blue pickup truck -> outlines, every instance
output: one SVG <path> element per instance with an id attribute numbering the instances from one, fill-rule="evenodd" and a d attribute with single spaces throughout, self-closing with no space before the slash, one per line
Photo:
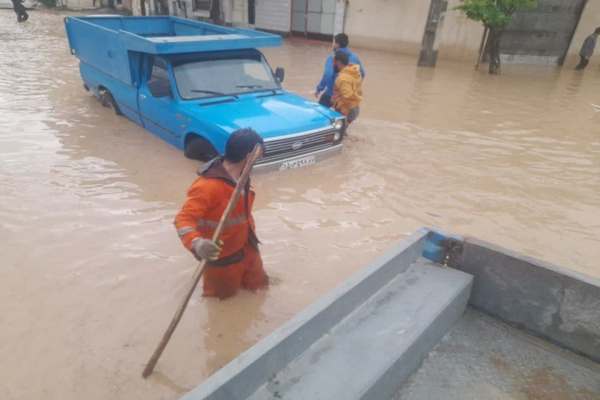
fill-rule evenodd
<path id="1" fill-rule="evenodd" d="M 206 160 L 223 153 L 228 136 L 238 128 L 251 127 L 265 138 L 265 155 L 256 167 L 282 170 L 307 166 L 341 150 L 347 123 L 342 115 L 283 89 L 281 83 L 284 77 L 284 69 L 278 68 L 273 72 L 259 48 L 281 46 L 281 36 L 252 30 L 225 27 L 173 17 L 86 16 L 65 18 L 65 25 L 71 51 L 80 61 L 80 72 L 86 89 L 92 92 L 105 105 L 162 138 L 167 142 L 183 150 L 186 156 L 193 159 Z"/>

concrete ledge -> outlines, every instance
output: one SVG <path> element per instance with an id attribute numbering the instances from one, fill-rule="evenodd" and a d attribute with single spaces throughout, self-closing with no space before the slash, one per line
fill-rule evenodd
<path id="1" fill-rule="evenodd" d="M 182 400 L 227 400 L 247 398 L 276 373 L 296 358 L 321 337 L 323 333 L 330 329 L 400 273 L 406 271 L 411 264 L 420 257 L 429 231 L 425 229 L 421 229 L 366 268 L 360 271 L 320 300 L 310 306 L 287 323 L 211 376 L 202 384 L 182 398 Z"/>
<path id="2" fill-rule="evenodd" d="M 470 274 L 475 277 L 470 301 L 471 305 L 493 316 L 516 325 L 566 348 L 600 362 L 600 280 L 534 259 L 526 257 L 505 249 L 474 239 L 464 239 L 461 246 L 450 254 L 449 265 Z"/>
<path id="3" fill-rule="evenodd" d="M 453 296 L 445 306 L 439 308 L 436 316 L 428 322 L 419 334 L 415 336 L 413 341 L 376 381 L 366 393 L 361 396 L 361 400 L 382 399 L 391 399 L 402 383 L 406 381 L 419 367 L 427 355 L 448 332 L 453 325 L 461 318 L 466 308 L 470 294 L 473 280 L 470 275 L 463 274 L 453 277 L 451 272 L 458 273 L 449 268 L 441 268 L 434 266 L 442 279 L 448 284 L 446 289 L 454 290 Z M 428 305 L 420 311 L 421 316 L 427 314 L 426 309 L 435 307 L 434 296 L 428 298 Z M 463 280 L 463 285 L 456 285 L 455 281 Z M 420 269 L 428 266 L 419 265 Z M 400 337 L 398 343 L 402 342 Z"/>

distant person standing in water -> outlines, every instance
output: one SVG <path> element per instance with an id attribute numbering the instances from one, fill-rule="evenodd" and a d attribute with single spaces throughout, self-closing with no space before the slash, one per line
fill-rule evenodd
<path id="1" fill-rule="evenodd" d="M 337 52 L 342 52 L 348 55 L 350 63 L 359 66 L 363 80 L 365 76 L 365 70 L 358 56 L 348 48 L 349 43 L 349 39 L 347 35 L 342 33 L 335 36 L 334 39 L 333 54 L 330 54 L 326 60 L 322 77 L 316 89 L 315 97 L 319 99 L 320 104 L 326 107 L 332 107 L 331 99 L 333 95 L 334 87 L 337 76 L 337 74 L 334 68 L 334 54 Z"/>
<path id="2" fill-rule="evenodd" d="M 600 35 L 600 26 L 589 36 L 585 40 L 579 53 L 580 57 L 580 63 L 576 66 L 576 70 L 582 70 L 586 68 L 589 62 L 589 61 L 593 54 L 597 43 L 598 38 Z"/>
<path id="3" fill-rule="evenodd" d="M 13 8 L 17 16 L 17 21 L 20 22 L 25 22 L 28 18 L 29 16 L 23 4 L 23 0 L 11 0 L 13 5 Z"/>

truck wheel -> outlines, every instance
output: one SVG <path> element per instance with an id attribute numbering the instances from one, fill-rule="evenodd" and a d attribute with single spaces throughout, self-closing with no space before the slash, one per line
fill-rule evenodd
<path id="1" fill-rule="evenodd" d="M 122 113 L 119 107 L 111 93 L 108 90 L 104 89 L 100 89 L 99 93 L 99 97 L 100 101 L 103 106 L 108 108 L 112 108 L 116 115 L 122 115 Z"/>
<path id="2" fill-rule="evenodd" d="M 186 142 L 184 153 L 187 158 L 201 161 L 205 162 L 210 160 L 217 156 L 218 154 L 212 144 L 205 139 L 199 136 L 195 135 L 190 135 Z"/>

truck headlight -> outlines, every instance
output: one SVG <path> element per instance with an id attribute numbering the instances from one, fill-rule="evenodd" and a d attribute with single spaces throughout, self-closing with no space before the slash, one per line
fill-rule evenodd
<path id="1" fill-rule="evenodd" d="M 333 125 L 336 130 L 342 130 L 342 129 L 344 126 L 344 121 L 343 119 L 339 119 L 335 121 L 334 125 Z"/>
<path id="2" fill-rule="evenodd" d="M 333 137 L 333 141 L 336 142 L 340 141 L 341 137 L 341 133 L 340 132 L 336 132 Z"/>

